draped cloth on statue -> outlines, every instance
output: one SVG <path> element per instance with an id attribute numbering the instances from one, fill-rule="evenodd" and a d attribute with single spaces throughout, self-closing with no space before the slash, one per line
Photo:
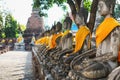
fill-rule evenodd
<path id="1" fill-rule="evenodd" d="M 61 32 L 57 34 L 56 33 L 55 42 L 56 43 L 55 46 L 57 46 L 56 40 L 58 39 L 58 38 L 63 36 L 63 33 Z"/>
<path id="2" fill-rule="evenodd" d="M 49 41 L 49 37 L 45 36 L 47 37 L 43 37 L 39 39 L 35 42 L 36 45 L 40 44 L 44 44 L 48 45 Z"/>
<path id="3" fill-rule="evenodd" d="M 120 51 L 119 49 L 118 58 L 118 62 L 120 62 Z"/>
<path id="4" fill-rule="evenodd" d="M 55 48 L 56 42 L 55 44 L 55 39 L 57 35 L 55 34 L 54 34 L 50 37 L 49 42 L 49 46 L 50 48 L 49 49 Z"/>
<path id="5" fill-rule="evenodd" d="M 59 37 L 63 35 L 63 33 L 61 32 L 57 34 L 56 35 L 55 40 Z"/>
<path id="6" fill-rule="evenodd" d="M 43 37 L 41 38 L 36 41 L 35 42 L 36 45 L 41 44 L 43 44 L 45 39 L 45 37 Z"/>
<path id="7" fill-rule="evenodd" d="M 62 37 L 63 37 L 69 33 L 70 33 L 70 30 L 66 30 L 63 34 Z"/>
<path id="8" fill-rule="evenodd" d="M 49 40 L 49 46 L 50 48 L 49 49 L 55 48 L 56 46 L 56 39 L 61 36 L 62 36 L 62 32 L 60 32 L 60 33 L 52 35 L 50 39 Z"/>
<path id="9" fill-rule="evenodd" d="M 48 35 L 45 39 L 45 43 L 47 47 L 49 45 L 49 41 L 50 37 Z"/>
<path id="10" fill-rule="evenodd" d="M 116 28 L 118 26 L 120 26 L 120 23 L 118 21 L 111 17 L 112 18 L 106 18 L 98 27 L 96 31 L 96 46 L 98 47 L 101 42 L 108 36 L 111 31 L 112 33 L 112 30 Z"/>
<path id="11" fill-rule="evenodd" d="M 23 39 L 22 34 L 19 34 L 19 36 L 16 41 L 15 45 L 15 49 L 24 49 L 25 48 L 24 44 L 25 46 L 24 41 L 24 37 Z"/>
<path id="12" fill-rule="evenodd" d="M 18 43 L 22 42 L 23 38 L 22 36 L 21 36 L 17 38 L 17 43 Z"/>
<path id="13" fill-rule="evenodd" d="M 61 38 L 61 46 L 62 50 L 69 49 L 71 49 L 73 47 L 72 44 L 72 34 L 70 30 L 68 30 L 70 29 L 66 30 L 63 34 Z"/>
<path id="14" fill-rule="evenodd" d="M 75 38 L 75 46 L 74 53 L 75 53 L 81 49 L 84 42 L 88 34 L 89 35 L 91 36 L 90 30 L 85 26 L 81 26 L 79 30 L 77 32 Z M 89 39 L 88 46 L 90 49 L 90 41 Z"/>

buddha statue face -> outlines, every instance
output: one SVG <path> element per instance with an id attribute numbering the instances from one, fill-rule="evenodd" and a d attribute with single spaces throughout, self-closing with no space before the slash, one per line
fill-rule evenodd
<path id="1" fill-rule="evenodd" d="M 60 32 L 62 29 L 62 25 L 59 21 L 56 26 L 56 32 Z"/>
<path id="2" fill-rule="evenodd" d="M 112 4 L 114 0 L 113 1 L 109 0 L 111 1 L 107 0 L 99 0 L 98 7 L 98 12 L 99 12 L 101 16 L 107 16 L 108 14 L 112 14 L 113 4 Z"/>
<path id="3" fill-rule="evenodd" d="M 64 29 L 66 30 L 68 25 L 67 22 L 64 22 L 63 25 Z"/>
<path id="4" fill-rule="evenodd" d="M 54 34 L 55 30 L 52 28 L 50 32 L 52 34 Z"/>
<path id="5" fill-rule="evenodd" d="M 75 23 L 76 23 L 78 27 L 84 24 L 84 18 L 81 16 L 78 15 L 80 14 L 76 14 L 75 19 Z"/>
<path id="6" fill-rule="evenodd" d="M 54 34 L 56 32 L 55 27 L 57 25 L 55 25 L 51 28 L 50 33 L 50 34 Z"/>
<path id="7" fill-rule="evenodd" d="M 50 36 L 50 30 L 49 30 L 45 32 L 45 36 Z"/>
<path id="8" fill-rule="evenodd" d="M 64 19 L 64 25 L 63 23 L 64 29 L 71 29 L 72 21 L 70 18 L 71 17 L 66 17 L 65 21 Z"/>

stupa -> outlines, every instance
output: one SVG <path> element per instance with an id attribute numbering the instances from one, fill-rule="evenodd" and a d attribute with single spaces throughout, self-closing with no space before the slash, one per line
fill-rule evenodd
<path id="1" fill-rule="evenodd" d="M 23 35 L 25 44 L 26 44 L 26 47 L 25 47 L 27 51 L 27 47 L 29 50 L 29 44 L 31 41 L 31 39 L 34 32 L 36 38 L 40 33 L 42 33 L 44 30 L 44 22 L 43 17 L 40 17 L 39 14 L 39 9 L 34 8 L 32 11 L 31 15 L 28 19 L 28 21 L 26 27 L 27 27 L 26 30 L 25 30 Z"/>

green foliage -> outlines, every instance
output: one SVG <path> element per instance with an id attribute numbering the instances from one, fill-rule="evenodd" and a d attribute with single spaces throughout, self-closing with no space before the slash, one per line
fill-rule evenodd
<path id="1" fill-rule="evenodd" d="M 90 11 L 92 2 L 90 1 L 92 0 L 84 0 L 84 7 L 89 11 Z"/>
<path id="2" fill-rule="evenodd" d="M 120 4 L 116 4 L 115 7 L 116 5 L 115 9 L 114 13 L 116 14 L 114 14 L 115 18 L 120 18 Z"/>
<path id="3" fill-rule="evenodd" d="M 33 0 L 33 8 L 38 8 L 40 10 L 39 14 L 40 16 L 44 16 L 47 17 L 47 13 L 46 15 L 47 10 L 53 6 L 53 4 L 57 4 L 58 6 L 62 6 L 64 10 L 65 9 L 66 9 L 65 5 L 62 4 L 68 0 Z"/>
<path id="4" fill-rule="evenodd" d="M 24 25 L 20 25 L 20 30 L 19 30 L 19 27 L 18 27 L 19 25 L 17 24 L 17 21 L 13 17 L 11 14 L 8 13 L 5 18 L 5 23 L 3 22 L 4 20 L 3 20 L 3 17 L 2 14 L 0 13 L 0 38 L 15 38 L 15 37 L 18 37 L 16 36 L 20 32 L 20 30 L 23 31 L 27 28 Z M 3 24 L 4 23 L 4 24 Z"/>
<path id="5" fill-rule="evenodd" d="M 47 10 L 53 6 L 53 4 L 57 4 L 57 5 L 62 7 L 63 10 L 66 10 L 68 8 L 63 4 L 67 2 L 67 0 L 33 0 L 33 8 L 38 8 L 40 12 L 39 13 L 40 16 L 44 16 L 47 17 Z M 84 6 L 89 12 L 91 7 L 92 1 L 91 0 L 84 0 Z"/>
<path id="6" fill-rule="evenodd" d="M 18 32 L 17 34 L 16 32 L 16 38 L 20 37 L 19 36 Z"/>
<path id="7" fill-rule="evenodd" d="M 15 21 L 11 14 L 8 14 L 5 19 L 5 26 L 4 31 L 7 38 L 12 38 L 16 37 L 16 33 L 18 32 L 18 25 L 16 19 Z"/>
<path id="8" fill-rule="evenodd" d="M 26 30 L 26 26 L 21 24 L 19 27 L 20 27 L 20 29 L 22 32 Z"/>
<path id="9" fill-rule="evenodd" d="M 3 17 L 1 13 L 0 14 L 0 31 L 3 27 Z"/>
<path id="10" fill-rule="evenodd" d="M 3 17 L 1 12 L 0 14 L 0 38 L 2 38 L 3 26 Z"/>
<path id="11" fill-rule="evenodd" d="M 0 37 L 5 38 L 6 36 L 4 32 L 3 32 L 2 31 L 2 36 Z"/>

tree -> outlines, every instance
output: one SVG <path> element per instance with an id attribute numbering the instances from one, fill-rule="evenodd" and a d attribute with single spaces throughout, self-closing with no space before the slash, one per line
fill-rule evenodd
<path id="1" fill-rule="evenodd" d="M 8 14 L 5 18 L 5 26 L 4 31 L 7 38 L 15 38 L 16 37 L 16 33 L 18 33 L 18 26 L 17 21 L 13 18 L 11 14 Z"/>
<path id="2" fill-rule="evenodd" d="M 26 30 L 26 26 L 21 24 L 20 27 L 20 28 L 22 32 Z"/>
<path id="3" fill-rule="evenodd" d="M 65 6 L 62 4 L 67 1 L 66 0 L 33 0 L 33 8 L 39 8 L 40 12 L 39 11 L 40 16 L 47 16 L 46 11 L 53 6 L 54 2 L 55 3 L 59 6 L 62 6 L 65 10 Z"/>
<path id="4" fill-rule="evenodd" d="M 115 18 L 120 18 L 120 14 L 119 16 L 120 12 L 120 4 L 116 4 L 115 11 L 115 16 L 114 14 Z"/>
<path id="5" fill-rule="evenodd" d="M 56 3 L 58 6 L 66 6 L 62 4 L 64 3 L 68 3 L 70 7 L 73 17 L 74 18 L 76 13 L 77 12 L 80 10 L 81 3 L 85 9 L 86 8 L 89 12 L 90 10 L 90 17 L 88 22 L 87 25 L 90 29 L 92 33 L 93 30 L 96 18 L 97 7 L 98 5 L 98 0 L 92 0 L 92 3 L 91 0 L 32 0 L 34 1 L 33 6 L 33 8 L 40 8 L 40 13 L 43 14 L 42 17 L 45 13 L 46 16 L 46 14 L 45 10 L 47 10 L 52 7 L 52 5 Z M 114 1 L 113 10 L 115 5 L 116 0 L 114 0 Z"/>
<path id="6" fill-rule="evenodd" d="M 0 15 L 0 38 L 3 38 L 5 36 L 3 30 L 4 26 L 3 21 L 3 16 L 1 12 Z"/>
<path id="7" fill-rule="evenodd" d="M 42 0 L 33 0 L 33 8 L 39 8 L 40 10 L 40 16 L 42 16 L 46 15 L 45 9 L 46 10 L 47 10 L 52 7 L 52 5 L 56 3 L 58 6 L 66 6 L 62 4 L 64 3 L 68 3 L 70 7 L 73 17 L 74 19 L 76 12 L 78 12 L 80 9 L 81 4 L 83 4 L 83 7 L 87 9 L 89 11 L 90 11 L 91 14 L 90 17 L 88 24 L 89 22 L 88 26 L 91 30 L 91 32 L 94 26 L 96 14 L 97 8 L 98 0 L 93 0 L 93 3 L 90 1 L 92 0 L 47 0 L 49 1 L 45 0 L 44 1 Z M 92 4 L 92 5 L 91 7 L 91 2 Z"/>
<path id="8" fill-rule="evenodd" d="M 0 31 L 3 27 L 3 17 L 1 13 L 0 14 Z"/>
<path id="9" fill-rule="evenodd" d="M 2 38 L 3 28 L 3 17 L 1 12 L 0 14 L 0 38 Z"/>
<path id="10" fill-rule="evenodd" d="M 89 21 L 87 25 L 89 28 L 91 32 L 93 32 L 94 24 L 95 26 L 96 15 L 98 3 L 98 0 L 93 0 L 90 12 L 90 17 Z"/>
<path id="11" fill-rule="evenodd" d="M 39 8 L 40 12 L 40 16 L 46 16 L 47 14 L 46 15 L 46 10 L 47 10 L 53 6 L 53 4 L 57 4 L 57 5 L 62 7 L 64 11 L 66 9 L 66 5 L 65 7 L 64 3 L 68 3 L 71 7 L 72 2 L 78 11 L 80 9 L 80 5 L 82 0 L 33 0 L 33 8 Z M 89 11 L 90 10 L 91 0 L 84 0 L 85 9 L 86 7 Z"/>

